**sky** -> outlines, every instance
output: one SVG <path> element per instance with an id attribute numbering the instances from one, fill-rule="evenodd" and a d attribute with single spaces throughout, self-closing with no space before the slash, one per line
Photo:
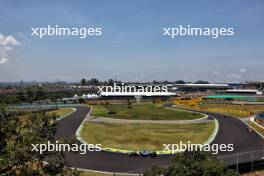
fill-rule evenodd
<path id="1" fill-rule="evenodd" d="M 64 1 L 52 0 L 48 1 L 30 0 L 0 0 L 0 82 L 25 81 L 78 81 L 82 78 L 89 79 L 94 77 L 103 80 L 114 78 L 124 81 L 183 80 L 187 81 L 206 80 L 213 82 L 239 82 L 249 80 L 264 80 L 264 19 L 264 0 L 221 0 L 180 1 L 170 0 L 86 0 Z M 181 25 L 190 25 L 196 27 L 234 27 L 234 36 L 224 36 L 214 39 L 207 36 L 181 36 L 173 39 L 163 36 L 163 27 L 177 27 Z M 52 36 L 40 38 L 31 35 L 31 28 L 46 27 L 48 25 L 66 27 L 102 27 L 102 35 L 83 39 L 70 36 Z"/>

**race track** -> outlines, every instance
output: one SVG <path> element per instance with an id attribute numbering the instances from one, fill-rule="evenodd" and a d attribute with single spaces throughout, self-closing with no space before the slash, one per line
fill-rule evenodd
<path id="1" fill-rule="evenodd" d="M 151 166 L 156 164 L 161 165 L 165 165 L 169 164 L 172 157 L 172 155 L 160 155 L 156 158 L 146 157 L 130 157 L 126 154 L 114 153 L 101 151 L 99 152 L 89 152 L 84 155 L 77 153 L 69 152 L 65 152 L 65 156 L 69 166 L 83 169 L 94 170 L 109 172 L 136 173 L 142 173 L 151 167 Z M 234 153 L 241 153 L 251 151 L 264 150 L 264 141 L 257 133 L 248 131 L 247 126 L 243 122 L 238 119 L 214 113 L 208 113 L 209 118 L 216 118 L 219 123 L 219 130 L 216 137 L 212 143 L 219 144 L 234 144 L 235 152 L 230 152 L 220 153 L 220 155 L 224 157 L 224 162 L 228 165 L 232 165 L 236 163 L 237 160 L 240 163 L 251 161 L 253 156 L 253 160 L 259 160 L 264 157 L 264 153 L 255 153 L 252 157 L 252 153 L 251 155 L 246 154 L 238 158 Z M 76 111 L 65 118 L 59 121 L 59 124 L 55 138 L 57 139 L 62 138 L 67 138 L 71 136 L 74 136 L 78 128 L 86 117 L 90 109 L 84 106 L 75 107 Z"/>

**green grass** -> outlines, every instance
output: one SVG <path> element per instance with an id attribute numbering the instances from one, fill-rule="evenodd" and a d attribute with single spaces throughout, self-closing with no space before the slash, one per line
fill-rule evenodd
<path id="1" fill-rule="evenodd" d="M 86 171 L 82 171 L 80 175 L 81 176 L 112 176 L 110 174 L 98 173 L 99 172 Z"/>
<path id="2" fill-rule="evenodd" d="M 132 108 L 128 108 L 128 106 L 126 105 L 106 105 L 106 107 L 105 107 L 101 105 L 93 106 L 92 116 L 107 117 L 123 119 L 131 119 L 152 120 L 188 120 L 195 119 L 203 117 L 204 116 L 198 113 L 194 113 L 170 108 L 166 108 L 159 105 L 151 104 L 141 104 L 139 105 L 132 105 Z M 116 112 L 116 114 L 109 114 L 109 109 L 114 112 Z"/>
<path id="3" fill-rule="evenodd" d="M 264 98 L 258 98 L 257 101 L 260 102 L 264 102 Z"/>
<path id="4" fill-rule="evenodd" d="M 82 136 L 84 140 L 90 143 L 102 144 L 102 148 L 111 148 L 131 150 L 141 150 L 145 149 L 152 150 L 163 150 L 163 144 L 179 143 L 181 141 L 185 143 L 189 141 L 193 143 L 203 143 L 209 138 L 212 133 L 214 129 L 214 122 L 207 123 L 187 124 L 124 124 L 118 123 L 86 122 L 81 132 L 81 136 Z"/>

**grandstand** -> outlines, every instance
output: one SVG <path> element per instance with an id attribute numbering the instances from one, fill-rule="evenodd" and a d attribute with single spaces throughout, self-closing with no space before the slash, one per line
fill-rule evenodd
<path id="1" fill-rule="evenodd" d="M 180 92 L 197 92 L 201 91 L 199 92 L 211 91 L 213 92 L 222 90 L 222 91 L 230 88 L 231 87 L 227 84 L 174 84 L 174 90 Z"/>

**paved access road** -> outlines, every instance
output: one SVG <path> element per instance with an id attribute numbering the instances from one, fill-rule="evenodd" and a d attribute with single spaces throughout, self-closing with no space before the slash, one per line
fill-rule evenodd
<path id="1" fill-rule="evenodd" d="M 173 155 L 161 155 L 155 158 L 148 157 L 144 158 L 140 157 L 130 157 L 126 154 L 114 153 L 101 151 L 99 152 L 88 152 L 87 154 L 83 155 L 70 152 L 65 152 L 66 159 L 70 166 L 78 168 L 111 172 L 136 173 L 141 173 L 147 170 L 153 165 L 157 164 L 162 165 L 168 165 Z M 219 121 L 219 129 L 218 133 L 216 137 L 212 143 L 219 144 L 227 144 L 229 143 L 234 144 L 235 151 L 231 153 L 221 153 L 220 155 L 222 156 L 238 152 L 243 152 L 260 150 L 264 150 L 264 141 L 257 133 L 253 132 L 249 132 L 246 125 L 238 119 L 233 118 L 214 113 L 207 113 L 211 116 L 210 119 L 213 117 Z M 71 136 L 74 136 L 76 131 L 86 117 L 90 109 L 84 106 L 76 107 L 76 111 L 60 121 L 59 122 L 58 131 L 57 129 L 56 139 L 62 138 L 67 138 Z M 236 154 L 225 158 L 225 162 L 228 164 L 234 164 L 237 159 Z M 239 158 L 239 162 L 244 162 L 249 161 L 253 156 L 247 155 L 245 155 Z M 264 156 L 264 154 L 258 153 L 252 158 L 259 159 Z"/>
<path id="2" fill-rule="evenodd" d="M 236 154 L 237 153 L 241 153 L 238 158 L 238 162 L 242 163 L 247 161 L 260 159 L 264 157 L 264 140 L 262 137 L 252 130 L 251 132 L 249 128 L 249 127 L 239 119 L 233 117 L 229 117 L 224 115 L 218 114 L 210 114 L 213 116 L 218 120 L 219 124 L 219 131 L 216 136 L 213 142 L 211 143 L 216 144 L 233 144 L 235 151 L 230 153 Z M 225 163 L 229 164 L 235 164 L 237 159 L 236 155 L 230 156 L 226 156 L 231 154 L 223 152 L 219 154 L 224 157 L 225 157 Z M 250 154 L 251 151 L 260 151 Z"/>

